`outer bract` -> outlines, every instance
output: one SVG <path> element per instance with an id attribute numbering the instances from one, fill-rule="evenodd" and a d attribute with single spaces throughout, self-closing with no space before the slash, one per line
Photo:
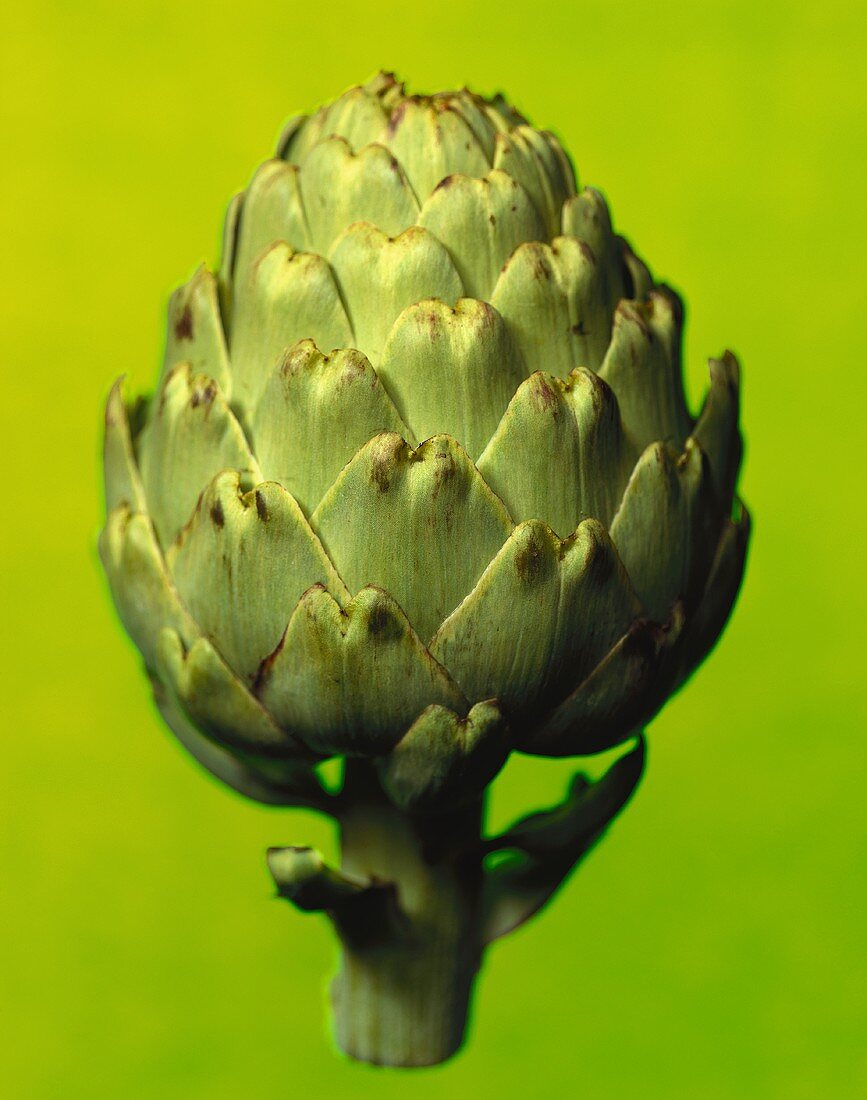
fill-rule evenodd
<path id="1" fill-rule="evenodd" d="M 355 1057 L 403 1065 L 441 1061 L 460 1044 L 469 990 L 485 941 L 519 924 L 543 904 L 628 798 L 642 770 L 642 727 L 710 650 L 726 620 L 740 584 L 748 536 L 748 515 L 734 495 L 740 456 L 737 364 L 730 352 L 711 362 L 708 394 L 696 418 L 686 408 L 681 375 L 682 304 L 616 234 L 600 192 L 576 184 L 571 163 L 553 134 L 535 129 L 500 97 L 488 100 L 466 90 L 419 97 L 383 73 L 285 129 L 277 151 L 230 206 L 221 269 L 201 269 L 172 298 L 163 371 L 153 398 L 130 407 L 118 383 L 105 416 L 107 523 L 99 546 L 120 618 L 144 658 L 163 716 L 188 749 L 225 783 L 260 801 L 315 806 L 338 817 L 344 834 L 342 870 L 331 869 L 310 849 L 275 848 L 268 859 L 282 895 L 332 915 L 344 943 L 346 964 L 335 989 L 339 1041 Z M 637 736 L 638 744 L 597 784 L 578 781 L 560 808 L 529 818 L 499 838 L 480 840 L 482 792 L 513 751 L 554 756 L 595 753 Z M 314 765 L 335 754 L 346 758 L 344 786 L 335 796 L 321 786 Z M 482 855 L 504 847 L 520 854 L 485 873 Z"/>

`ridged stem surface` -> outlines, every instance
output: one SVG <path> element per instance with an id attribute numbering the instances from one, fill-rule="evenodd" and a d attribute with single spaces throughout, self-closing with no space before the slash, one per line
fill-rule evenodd
<path id="1" fill-rule="evenodd" d="M 472 986 L 481 959 L 480 900 L 482 873 L 480 860 L 448 855 L 449 838 L 480 836 L 482 801 L 447 815 L 408 815 L 387 801 L 368 764 L 352 759 L 346 765 L 345 786 L 349 806 L 342 818 L 342 868 L 347 874 L 396 884 L 395 909 L 374 919 L 378 927 L 348 926 L 340 928 L 343 947 L 342 967 L 332 987 L 337 1043 L 352 1058 L 371 1063 L 404 1067 L 433 1065 L 450 1057 L 462 1044 Z"/>

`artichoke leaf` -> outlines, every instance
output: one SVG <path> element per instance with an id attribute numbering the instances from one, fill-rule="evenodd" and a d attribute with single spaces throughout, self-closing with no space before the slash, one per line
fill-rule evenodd
<path id="1" fill-rule="evenodd" d="M 633 624 L 575 690 L 539 721 L 529 724 L 521 733 L 517 748 L 528 754 L 556 757 L 592 754 L 610 749 L 627 739 L 636 728 L 647 723 L 661 704 L 657 687 L 660 666 L 678 637 L 677 621 L 667 628 L 645 619 L 639 619 Z"/>
<path id="2" fill-rule="evenodd" d="M 170 299 L 168 313 L 168 326 L 161 381 L 165 379 L 174 366 L 182 362 L 189 363 L 194 371 L 212 377 L 226 394 L 230 394 L 231 380 L 227 347 L 218 294 L 217 280 L 203 264 L 190 281 L 176 290 Z"/>
<path id="3" fill-rule="evenodd" d="M 738 361 L 732 353 L 727 351 L 722 358 L 709 360 L 710 385 L 701 412 L 691 433 L 708 458 L 717 499 L 722 509 L 727 510 L 733 497 L 741 460 L 742 442 L 739 427 L 739 395 L 740 375 Z"/>
<path id="4" fill-rule="evenodd" d="M 652 443 L 642 455 L 633 472 L 610 530 L 621 558 L 649 617 L 660 623 L 667 622 L 675 601 L 679 599 L 691 610 L 699 584 L 703 585 L 715 544 L 719 518 L 712 490 L 708 462 L 699 446 L 689 439 L 684 451 L 680 456 L 663 443 Z"/>
<path id="5" fill-rule="evenodd" d="M 431 704 L 439 704 L 465 714 L 470 705 L 444 669 L 433 658 L 413 630 L 401 608 L 388 593 L 374 587 L 363 588 L 342 608 L 324 588 L 315 585 L 303 595 L 275 652 L 262 664 L 256 686 L 258 696 L 280 724 L 296 732 L 310 746 L 321 753 L 375 754 L 390 750 L 416 716 Z"/>
<path id="6" fill-rule="evenodd" d="M 184 711 L 199 729 L 220 743 L 248 752 L 279 756 L 310 756 L 309 750 L 291 733 L 281 728 L 258 700 L 229 668 L 207 639 L 201 636 L 187 649 L 176 632 L 164 627 L 159 637 L 157 653 L 157 673 L 176 698 Z"/>
<path id="7" fill-rule="evenodd" d="M 448 436 L 434 436 L 414 451 L 400 436 L 384 432 L 362 448 L 345 468 L 317 508 L 310 523 L 351 592 L 371 583 L 388 591 L 398 603 L 422 640 L 430 639 L 436 629 L 469 592 L 510 533 L 513 524 L 502 502 L 492 493 L 461 446 Z M 453 546 L 454 554 L 443 554 L 436 548 Z"/>
<path id="8" fill-rule="evenodd" d="M 423 440 L 437 434 L 448 435 L 458 440 L 472 458 L 477 458 L 493 435 L 515 391 L 527 374 L 524 360 L 497 311 L 488 303 L 463 297 L 453 308 L 438 300 L 421 301 L 405 310 L 395 323 L 389 335 L 377 372 L 416 439 Z"/>
<path id="9" fill-rule="evenodd" d="M 327 351 L 352 345 L 353 335 L 331 267 L 321 256 L 293 251 L 286 243 L 277 243 L 267 250 L 237 282 L 231 348 L 235 399 L 247 410 L 254 407 L 268 378 L 288 348 L 299 340 L 310 339 Z"/>
<path id="10" fill-rule="evenodd" d="M 192 642 L 198 634 L 197 628 L 181 602 L 166 569 L 151 520 L 146 514 L 133 512 L 127 503 L 121 503 L 110 512 L 98 543 L 99 554 L 106 573 L 114 602 L 125 629 L 141 653 L 149 671 L 157 667 L 157 648 L 160 631 L 165 625 L 174 628 L 186 642 Z"/>
<path id="11" fill-rule="evenodd" d="M 593 517 L 609 525 L 621 500 L 636 458 L 623 435 L 617 402 L 610 388 L 593 372 L 579 367 L 565 380 L 540 372 L 531 375 L 517 390 L 493 436 L 478 461 L 478 469 L 492 489 L 501 497 L 515 520 L 543 519 L 563 538 L 572 532 L 583 518 Z"/>
<path id="12" fill-rule="evenodd" d="M 155 701 L 162 717 L 184 749 L 208 772 L 242 796 L 267 805 L 305 807 L 332 814 L 336 813 L 337 798 L 323 788 L 311 764 L 299 759 L 263 759 L 252 754 L 243 753 L 236 749 L 228 750 L 200 731 L 188 717 L 174 692 L 157 677 L 152 676 L 152 685 Z"/>
<path id="13" fill-rule="evenodd" d="M 355 349 L 342 349 L 325 356 L 310 339 L 293 344 L 270 376 L 251 416 L 251 436 L 264 478 L 278 482 L 293 495 L 307 516 L 311 514 L 345 465 L 362 446 L 382 431 L 391 431 L 412 438 L 390 398 L 365 356 Z"/>
<path id="14" fill-rule="evenodd" d="M 303 164 L 314 147 L 320 142 L 333 135 L 340 137 L 355 151 L 378 139 L 388 124 L 389 116 L 383 104 L 381 95 L 369 87 L 357 85 L 349 89 L 334 101 L 322 107 L 294 130 L 288 141 L 284 139 L 280 144 L 282 157 L 296 164 Z"/>
<path id="15" fill-rule="evenodd" d="M 528 240 L 544 240 L 546 235 L 545 225 L 526 190 L 506 172 L 496 168 L 480 179 L 454 173 L 442 180 L 424 203 L 418 217 L 418 223 L 433 233 L 448 249 L 460 274 L 467 296 L 488 301 L 502 266 L 520 244 Z"/>
<path id="16" fill-rule="evenodd" d="M 592 669 L 640 613 L 640 607 L 606 531 L 596 520 L 587 520 L 567 540 L 561 540 L 541 521 L 529 521 L 518 525 L 467 598 L 442 625 L 430 644 L 431 654 L 447 668 L 470 700 L 499 698 L 510 715 L 528 715 L 555 698 L 561 698 Z"/>
<path id="17" fill-rule="evenodd" d="M 649 272 L 646 279 L 636 282 L 622 240 L 613 231 L 609 210 L 603 195 L 596 188 L 586 187 L 580 193 L 572 195 L 564 204 L 562 211 L 562 231 L 564 235 L 576 238 L 588 245 L 596 259 L 600 276 L 604 281 L 606 289 L 605 297 L 613 306 L 623 298 L 642 299 L 650 288 Z"/>
<path id="18" fill-rule="evenodd" d="M 232 670 L 249 684 L 253 682 L 262 660 L 274 650 L 302 593 L 315 584 L 322 583 L 341 601 L 348 599 L 348 593 L 293 496 L 275 482 L 264 482 L 244 493 L 239 472 L 228 470 L 216 476 L 201 496 L 191 520 L 167 554 L 167 563 L 182 601 Z"/>
<path id="19" fill-rule="evenodd" d="M 383 141 L 400 163 L 420 205 L 446 176 L 458 172 L 469 177 L 484 177 L 492 167 L 490 161 L 472 129 L 457 106 L 445 99 L 435 103 L 407 97 L 392 114 Z"/>
<path id="20" fill-rule="evenodd" d="M 492 699 L 475 705 L 464 718 L 443 706 L 432 705 L 421 714 L 389 753 L 377 763 L 382 785 L 394 803 L 402 809 L 412 811 L 433 811 L 450 808 L 478 797 L 505 764 L 512 747 L 512 736 L 499 704 Z"/>
<path id="21" fill-rule="evenodd" d="M 559 806 L 523 818 L 503 834 L 484 843 L 486 851 L 515 850 L 518 857 L 500 863 L 486 872 L 484 942 L 488 943 L 509 933 L 524 923 L 548 902 L 566 877 L 602 837 L 634 793 L 642 775 L 645 762 L 645 741 L 640 733 L 636 747 L 619 758 L 597 782 L 590 782 L 580 773 L 573 780 L 566 798 Z"/>
<path id="22" fill-rule="evenodd" d="M 191 516 L 203 486 L 224 469 L 231 468 L 255 483 L 263 479 L 243 432 L 215 379 L 195 372 L 190 364 L 185 363 L 172 368 L 150 406 L 150 414 L 137 443 L 141 476 L 149 511 L 162 546 L 167 547 L 173 542 Z"/>
<path id="23" fill-rule="evenodd" d="M 463 88 L 459 91 L 446 95 L 450 106 L 459 112 L 472 131 L 489 164 L 492 165 L 495 149 L 496 135 L 501 131 L 492 121 L 483 98 L 467 89 Z"/>
<path id="24" fill-rule="evenodd" d="M 145 508 L 144 491 L 136 462 L 125 394 L 124 376 L 120 376 L 113 385 L 106 404 L 104 439 L 104 488 L 106 508 L 109 512 L 120 505 L 127 505 L 132 512 L 143 512 Z"/>
<path id="25" fill-rule="evenodd" d="M 448 251 L 433 235 L 418 226 L 412 226 L 393 239 L 365 221 L 349 226 L 336 240 L 329 256 L 353 330 L 356 346 L 378 367 L 390 329 L 404 309 L 424 299 L 437 298 L 452 307 L 463 294 L 463 285 Z"/>
<path id="26" fill-rule="evenodd" d="M 556 237 L 560 227 L 561 211 L 564 202 L 570 194 L 570 181 L 565 176 L 562 163 L 550 141 L 540 132 L 527 125 L 522 125 L 511 130 L 509 134 L 497 134 L 493 168 L 505 171 L 522 185 L 532 200 L 546 227 L 545 239 Z"/>
<path id="27" fill-rule="evenodd" d="M 691 429 L 691 421 L 686 407 L 681 376 L 680 349 L 682 326 L 682 307 L 674 293 L 664 288 L 656 288 L 642 301 L 621 301 L 615 310 L 612 337 L 599 373 L 616 394 L 626 432 L 636 449 L 640 452 L 653 442 L 661 439 L 678 450 L 682 448 Z"/>
<path id="28" fill-rule="evenodd" d="M 751 524 L 749 513 L 741 501 L 736 500 L 736 517 L 724 521 L 719 544 L 707 578 L 704 593 L 686 627 L 676 653 L 678 668 L 674 688 L 681 686 L 705 658 L 716 643 L 731 613 L 738 595 L 745 567 Z"/>
<path id="29" fill-rule="evenodd" d="M 335 135 L 324 140 L 309 153 L 300 172 L 301 189 L 309 228 L 312 250 L 326 256 L 339 234 L 352 223 L 364 221 L 375 226 L 391 237 L 397 236 L 417 221 L 418 203 L 399 163 L 382 144 L 368 144 L 355 153 L 345 139 Z"/>
<path id="30" fill-rule="evenodd" d="M 500 312 L 523 355 L 529 371 L 543 370 L 565 379 L 577 365 L 599 370 L 609 345 L 612 328 L 611 317 L 615 302 L 610 299 L 607 280 L 591 250 L 584 242 L 572 237 L 556 237 L 551 243 L 525 242 L 516 249 L 499 274 L 491 299 L 492 305 Z"/>
<path id="31" fill-rule="evenodd" d="M 251 267 L 260 256 L 277 242 L 284 242 L 294 251 L 304 252 L 312 247 L 300 189 L 298 168 L 276 157 L 263 163 L 257 170 L 243 196 L 236 233 L 237 243 L 232 256 L 231 268 L 235 282 L 243 285 L 249 277 Z"/>

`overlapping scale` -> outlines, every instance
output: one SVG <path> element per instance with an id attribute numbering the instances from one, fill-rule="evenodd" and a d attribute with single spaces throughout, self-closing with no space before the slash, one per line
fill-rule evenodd
<path id="1" fill-rule="evenodd" d="M 420 302 L 402 312 L 391 330 L 378 367 L 378 373 L 415 438 L 422 441 L 436 434 L 447 434 L 460 441 L 471 457 L 476 458 L 493 434 L 516 388 L 527 375 L 524 360 L 497 311 L 486 302 L 461 298 L 453 308 L 435 299 Z"/>
<path id="2" fill-rule="evenodd" d="M 482 300 L 489 300 L 501 268 L 519 245 L 525 241 L 544 240 L 546 233 L 545 224 L 528 193 L 519 182 L 499 168 L 479 179 L 457 174 L 448 175 L 425 201 L 418 216 L 418 223 L 434 234 L 449 250 L 468 296 Z"/>
<path id="3" fill-rule="evenodd" d="M 546 237 L 551 238 L 558 234 L 563 203 L 574 191 L 574 180 L 567 168 L 568 163 L 555 145 L 556 139 L 523 124 L 507 134 L 501 133 L 497 136 L 493 167 L 505 171 L 522 185 L 533 201 L 546 226 Z"/>
<path id="4" fill-rule="evenodd" d="M 376 140 L 388 123 L 389 113 L 383 102 L 382 94 L 389 90 L 383 82 L 379 87 L 365 86 L 352 87 L 334 101 L 322 107 L 312 116 L 306 119 L 289 135 L 280 142 L 282 155 L 293 163 L 304 164 L 312 150 L 331 135 L 341 137 L 352 149 L 357 150 Z"/>
<path id="5" fill-rule="evenodd" d="M 501 501 L 489 489 L 462 447 L 448 436 L 435 436 L 414 451 L 399 435 L 385 433 L 368 442 L 346 466 L 313 515 L 311 524 L 351 592 L 371 583 L 388 591 L 398 602 L 422 640 L 427 640 L 474 586 L 512 529 L 512 522 Z M 444 552 L 432 552 L 431 547 L 442 547 Z"/>
<path id="6" fill-rule="evenodd" d="M 621 301 L 615 310 L 612 337 L 599 374 L 612 387 L 617 397 L 626 434 L 639 452 L 653 442 L 660 441 L 678 450 L 682 448 L 693 425 L 686 408 L 680 364 L 681 314 L 680 304 L 671 292 L 657 288 L 642 301 Z"/>
<path id="7" fill-rule="evenodd" d="M 367 359 L 359 352 L 349 348 L 324 355 L 311 340 L 303 340 L 291 347 L 268 379 L 251 418 L 251 437 L 264 479 L 280 482 L 292 495 L 309 516 L 345 465 L 366 442 L 383 431 L 393 431 L 409 439 L 411 435 Z"/>
<path id="8" fill-rule="evenodd" d="M 469 704 L 446 671 L 432 657 L 393 598 L 380 588 L 365 586 L 343 607 L 321 586 L 313 586 L 304 595 L 294 611 L 279 645 L 262 667 L 257 686 L 258 697 L 281 724 L 297 732 L 310 747 L 322 753 L 378 754 L 391 748 L 423 709 L 434 703 L 465 715 Z"/>
<path id="9" fill-rule="evenodd" d="M 478 468 L 488 484 L 502 498 L 514 520 L 543 519 L 563 538 L 570 534 L 582 519 L 593 517 L 608 525 L 617 509 L 636 458 L 623 434 L 617 402 L 609 386 L 589 370 L 580 367 L 565 380 L 538 371 L 519 387 L 488 446 L 478 460 Z"/>
<path id="10" fill-rule="evenodd" d="M 172 627 L 185 641 L 192 641 L 198 635 L 198 629 L 182 604 L 168 575 L 150 518 L 146 514 L 133 511 L 127 503 L 121 503 L 109 512 L 106 523 L 99 537 L 99 554 L 108 579 L 114 603 L 124 628 L 143 656 L 147 668 L 152 671 L 157 668 L 157 650 L 160 631 L 165 627 Z"/>
<path id="11" fill-rule="evenodd" d="M 237 282 L 231 345 L 231 353 L 234 382 L 233 397 L 246 410 L 255 405 L 268 378 L 288 348 L 299 340 L 310 339 L 327 351 L 352 346 L 353 336 L 333 273 L 326 260 L 317 254 L 293 252 L 286 243 L 276 243 L 254 263 L 246 278 Z"/>
<path id="12" fill-rule="evenodd" d="M 167 375 L 154 399 L 150 416 L 137 442 L 139 466 L 148 508 L 162 546 L 166 547 L 172 543 L 190 517 L 203 487 L 222 470 L 232 467 L 254 483 L 262 478 L 243 432 L 215 380 L 207 375 L 194 373 L 190 364 L 180 364 Z"/>
<path id="13" fill-rule="evenodd" d="M 419 206 L 400 164 L 382 144 L 365 145 L 355 153 L 343 138 L 334 136 L 324 140 L 311 151 L 300 170 L 300 185 L 312 250 L 321 255 L 327 255 L 333 243 L 346 227 L 358 221 L 369 222 L 390 236 L 397 236 L 417 221 Z"/>
<path id="14" fill-rule="evenodd" d="M 700 448 L 690 439 L 682 455 L 662 442 L 654 442 L 644 451 L 632 474 L 621 504 L 610 528 L 611 536 L 639 596 L 650 617 L 660 623 L 668 623 L 674 603 L 679 600 L 691 605 L 696 593 L 696 585 L 702 581 L 718 530 L 718 514 L 714 506 L 708 463 Z"/>
<path id="15" fill-rule="evenodd" d="M 273 651 L 300 596 L 311 586 L 320 582 L 343 602 L 349 594 L 293 497 L 280 485 L 266 481 L 244 492 L 238 472 L 226 470 L 213 480 L 202 495 L 191 520 L 179 540 L 170 548 L 166 560 L 179 595 L 202 631 L 233 670 L 249 684 L 254 680 L 261 662 Z"/>
<path id="16" fill-rule="evenodd" d="M 209 374 L 227 394 L 231 389 L 231 375 L 219 301 L 217 282 L 212 273 L 202 265 L 190 281 L 176 290 L 172 296 L 169 304 L 167 334 L 161 380 L 180 362 L 188 363 L 195 372 Z"/>
<path id="17" fill-rule="evenodd" d="M 464 291 L 462 281 L 446 248 L 431 233 L 415 225 L 393 239 L 365 221 L 350 226 L 335 242 L 329 257 L 354 334 L 354 346 L 361 350 L 377 367 L 392 325 L 404 309 L 425 299 L 436 298 L 453 307 Z"/>
<path id="18" fill-rule="evenodd" d="M 610 343 L 613 308 L 617 302 L 610 297 L 609 282 L 589 247 L 575 237 L 557 237 L 549 244 L 535 241 L 521 244 L 506 261 L 492 293 L 491 302 L 504 318 L 510 331 L 521 350 L 529 371 L 542 370 L 566 378 L 577 365 L 599 370 Z"/>
<path id="19" fill-rule="evenodd" d="M 198 637 L 187 649 L 178 634 L 169 628 L 163 628 L 158 639 L 157 666 L 160 677 L 198 728 L 218 741 L 248 752 L 290 756 L 309 754 L 309 749 L 289 731 L 280 728 L 268 712 L 229 667 L 211 643 L 205 637 Z"/>
<path id="20" fill-rule="evenodd" d="M 595 520 L 584 521 L 571 537 L 561 541 L 546 524 L 535 520 L 519 524 L 492 561 L 477 585 L 437 632 L 429 645 L 432 653 L 450 672 L 471 701 L 497 697 L 514 716 L 533 712 L 541 703 L 561 697 L 587 674 L 642 612 L 605 529 Z"/>
<path id="21" fill-rule="evenodd" d="M 742 444 L 739 426 L 739 365 L 734 355 L 727 351 L 721 359 L 709 359 L 710 386 L 692 434 L 708 458 L 718 502 L 723 509 L 732 500 L 741 460 Z"/>
<path id="22" fill-rule="evenodd" d="M 112 387 L 106 404 L 103 458 L 105 503 L 109 512 L 122 503 L 135 512 L 145 511 L 145 496 L 135 458 L 132 437 L 124 392 L 124 378 L 119 378 Z"/>
<path id="23" fill-rule="evenodd" d="M 446 176 L 457 173 L 472 177 L 484 177 L 491 167 L 490 159 L 460 110 L 449 99 L 431 100 L 411 97 L 404 100 L 391 116 L 384 141 L 403 169 L 420 205 Z"/>
<path id="24" fill-rule="evenodd" d="M 237 236 L 231 264 L 233 278 L 243 282 L 247 279 L 253 263 L 276 242 L 285 242 L 295 251 L 308 251 L 312 244 L 301 195 L 298 168 L 278 158 L 265 162 L 257 171 L 243 196 L 235 229 Z"/>

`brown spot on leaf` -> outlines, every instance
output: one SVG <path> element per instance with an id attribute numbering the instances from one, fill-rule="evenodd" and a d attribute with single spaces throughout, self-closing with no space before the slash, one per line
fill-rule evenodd
<path id="1" fill-rule="evenodd" d="M 528 585 L 533 585 L 542 580 L 546 571 L 543 549 L 539 543 L 534 540 L 520 550 L 515 559 L 515 567 L 519 580 Z"/>
<path id="2" fill-rule="evenodd" d="M 194 331 L 192 311 L 190 304 L 186 304 L 181 314 L 176 320 L 174 326 L 174 330 L 175 338 L 179 341 L 189 341 L 193 339 Z"/>
<path id="3" fill-rule="evenodd" d="M 376 485 L 377 489 L 383 493 L 388 492 L 391 483 L 390 480 L 391 465 L 389 460 L 389 456 L 380 452 L 374 456 L 371 468 L 370 477 L 371 482 Z"/>
<path id="4" fill-rule="evenodd" d="M 543 374 L 537 372 L 531 377 L 530 395 L 536 410 L 549 412 L 556 417 L 559 412 L 559 404 L 556 393 Z"/>
<path id="5" fill-rule="evenodd" d="M 266 501 L 264 495 L 260 490 L 255 490 L 255 500 L 257 513 L 259 518 L 262 522 L 266 522 L 269 518 L 269 513 Z"/>
<path id="6" fill-rule="evenodd" d="M 222 528 L 225 523 L 225 517 L 221 501 L 217 499 L 212 505 L 210 511 L 210 515 L 213 522 L 218 528 Z"/>
<path id="7" fill-rule="evenodd" d="M 398 639 L 402 633 L 399 620 L 388 605 L 384 603 L 378 603 L 370 613 L 367 625 L 370 636 L 382 641 Z"/>
<path id="8" fill-rule="evenodd" d="M 489 213 L 489 221 L 492 226 L 496 226 L 496 217 L 493 213 Z"/>
<path id="9" fill-rule="evenodd" d="M 212 379 L 203 387 L 197 386 L 194 388 L 190 398 L 190 404 L 194 408 L 200 405 L 211 405 L 216 395 L 216 384 Z"/>

